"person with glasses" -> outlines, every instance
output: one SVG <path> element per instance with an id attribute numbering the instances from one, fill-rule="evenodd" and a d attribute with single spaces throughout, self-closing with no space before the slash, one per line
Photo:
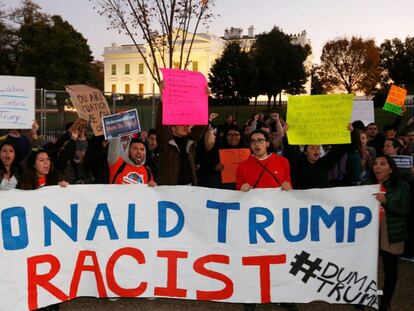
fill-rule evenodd
<path id="1" fill-rule="evenodd" d="M 217 139 L 212 149 L 208 151 L 204 144 L 199 144 L 197 150 L 197 156 L 200 166 L 198 173 L 199 177 L 199 185 L 205 187 L 235 190 L 236 184 L 234 183 L 222 183 L 221 173 L 224 169 L 224 165 L 220 160 L 220 150 L 227 149 L 234 149 L 247 148 L 241 129 L 236 125 L 231 125 L 226 131 L 222 139 Z M 212 132 L 206 132 L 206 135 L 210 134 Z"/>
<path id="2" fill-rule="evenodd" d="M 280 188 L 283 190 L 291 190 L 290 166 L 287 159 L 274 153 L 267 153 L 270 146 L 269 135 L 268 133 L 262 130 L 254 130 L 250 136 L 250 148 L 252 153 L 246 161 L 240 163 L 237 169 L 236 182 L 236 189 L 246 192 L 254 188 Z M 297 311 L 298 309 L 297 305 L 293 303 L 281 303 L 281 307 L 290 311 Z M 255 311 L 255 304 L 244 304 L 244 311 Z"/>
<path id="3" fill-rule="evenodd" d="M 276 188 L 280 187 L 284 190 L 291 190 L 290 166 L 287 159 L 274 153 L 268 153 L 268 149 L 270 145 L 268 132 L 260 130 L 254 130 L 250 136 L 250 148 L 252 153 L 249 158 L 238 166 L 236 181 L 236 189 L 246 192 L 253 188 Z"/>

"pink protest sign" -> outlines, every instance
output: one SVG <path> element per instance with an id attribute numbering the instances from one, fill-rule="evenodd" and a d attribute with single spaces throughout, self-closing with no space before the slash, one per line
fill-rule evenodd
<path id="1" fill-rule="evenodd" d="M 165 87 L 162 93 L 163 108 L 162 117 L 162 125 L 204 125 L 208 124 L 208 105 L 207 84 L 207 80 L 201 73 L 192 71 L 173 69 L 162 68 L 161 70 Z"/>

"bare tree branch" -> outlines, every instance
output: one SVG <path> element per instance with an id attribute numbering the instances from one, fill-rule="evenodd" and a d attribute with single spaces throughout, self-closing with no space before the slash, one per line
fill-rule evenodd
<path id="1" fill-rule="evenodd" d="M 180 59 L 180 68 L 187 68 L 195 37 L 202 22 L 205 26 L 214 17 L 210 10 L 214 5 L 215 0 L 88 0 L 96 4 L 96 8 L 98 13 L 106 17 L 109 22 L 111 28 L 124 31 L 129 36 L 141 55 L 151 75 L 159 86 L 161 79 L 159 70 L 160 66 L 172 68 L 174 55 L 178 52 Z M 153 66 L 147 57 L 143 52 L 137 39 L 138 33 L 141 33 L 144 43 L 148 48 L 147 54 L 152 58 Z M 190 42 L 187 42 L 188 36 L 192 34 Z"/>

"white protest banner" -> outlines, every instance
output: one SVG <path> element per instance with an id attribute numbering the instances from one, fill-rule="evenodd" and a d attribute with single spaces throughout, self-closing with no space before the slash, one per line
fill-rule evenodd
<path id="1" fill-rule="evenodd" d="M 279 189 L 255 189 L 246 193 L 234 191 L 185 186 L 148 187 L 144 185 L 71 185 L 66 188 L 54 186 L 31 191 L 10 190 L 1 192 L 1 211 L 2 249 L 0 260 L 2 275 L 0 282 L 0 309 L 17 311 L 37 308 L 82 296 L 107 297 L 169 297 L 186 299 L 252 303 L 289 302 L 305 303 L 316 300 L 345 304 L 350 303 L 377 307 L 378 209 L 378 205 L 372 194 L 378 191 L 378 185 L 283 192 Z"/>
<path id="2" fill-rule="evenodd" d="M 0 129 L 27 129 L 31 128 L 35 117 L 35 77 L 11 76 L 0 76 Z"/>
<path id="3" fill-rule="evenodd" d="M 353 101 L 351 122 L 358 120 L 361 120 L 364 124 L 366 126 L 371 123 L 375 123 L 374 109 L 374 105 L 373 101 L 370 100 L 366 101 L 362 101 L 356 100 L 358 101 Z"/>
<path id="4" fill-rule="evenodd" d="M 69 94 L 72 103 L 76 109 L 79 118 L 86 120 L 89 122 L 95 135 L 99 136 L 104 134 L 102 122 L 102 117 L 105 116 L 110 115 L 110 110 L 108 105 L 104 96 L 100 90 L 87 85 L 69 85 L 64 87 Z"/>

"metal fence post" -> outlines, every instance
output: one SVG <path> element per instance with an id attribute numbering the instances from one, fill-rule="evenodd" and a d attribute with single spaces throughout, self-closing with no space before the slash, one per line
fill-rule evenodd
<path id="1" fill-rule="evenodd" d="M 42 137 L 45 137 L 46 133 L 46 98 L 45 93 L 46 95 L 46 90 L 42 88 L 40 90 L 40 124 L 41 130 L 40 132 Z"/>
<path id="2" fill-rule="evenodd" d="M 112 93 L 112 113 L 115 114 L 116 112 L 116 93 Z"/>
<path id="3" fill-rule="evenodd" d="M 154 85 L 153 83 L 152 94 L 152 106 L 151 123 L 151 128 L 155 128 L 155 94 Z"/>

